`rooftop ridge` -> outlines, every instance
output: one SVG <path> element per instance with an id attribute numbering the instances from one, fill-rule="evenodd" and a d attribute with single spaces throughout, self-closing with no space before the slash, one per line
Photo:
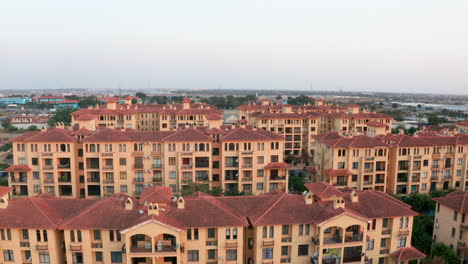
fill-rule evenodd
<path id="1" fill-rule="evenodd" d="M 259 216 L 258 217 L 254 222 L 250 221 L 250 217 L 248 217 L 250 222 L 253 224 L 257 223 L 260 220 L 269 212 L 282 200 L 284 199 L 284 197 L 288 194 L 284 193 L 271 205 Z M 272 197 L 274 197 L 273 195 Z"/>

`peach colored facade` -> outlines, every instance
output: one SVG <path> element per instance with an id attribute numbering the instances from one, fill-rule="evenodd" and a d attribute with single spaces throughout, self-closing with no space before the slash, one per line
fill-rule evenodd
<path id="1" fill-rule="evenodd" d="M 443 136 L 432 136 L 426 137 L 420 136 L 394 135 L 390 134 L 377 136 L 373 138 L 364 136 L 344 137 L 332 133 L 316 136 L 314 163 L 316 173 L 314 180 L 324 180 L 336 186 L 346 186 L 359 189 L 359 190 L 369 188 L 388 192 L 393 194 L 428 193 L 432 190 L 454 188 L 465 190 L 468 186 L 468 163 L 467 159 L 468 151 L 468 141 L 465 135 Z M 362 144 L 367 147 L 359 147 L 359 142 L 363 141 L 363 137 L 367 138 Z"/>
<path id="2" fill-rule="evenodd" d="M 275 189 L 287 190 L 288 165 L 283 162 L 284 138 L 273 133 L 233 127 L 229 130 L 188 128 L 175 131 L 143 132 L 118 130 L 109 128 L 93 132 L 83 129 L 74 131 L 58 128 L 23 135 L 13 140 L 14 165 L 9 168 L 9 185 L 14 188 L 14 197 L 34 196 L 40 193 L 48 193 L 58 197 L 101 197 L 120 192 L 138 196 L 145 187 L 152 185 L 168 186 L 178 191 L 188 188 L 191 183 L 207 184 L 209 188 L 219 187 L 225 190 L 237 190 L 255 194 L 263 194 Z"/>
<path id="3" fill-rule="evenodd" d="M 467 213 L 464 204 L 468 197 L 468 193 L 461 191 L 456 191 L 446 196 L 434 199 L 436 203 L 435 217 L 434 222 L 433 239 L 436 243 L 441 242 L 453 249 L 460 258 L 462 264 L 468 259 L 468 219 L 466 219 Z"/>
<path id="4" fill-rule="evenodd" d="M 359 192 L 342 192 L 332 187 L 309 185 L 310 192 L 305 195 L 292 195 L 281 192 L 251 197 L 215 197 L 200 193 L 178 198 L 168 203 L 157 203 L 163 198 L 138 200 L 121 194 L 95 201 L 63 199 L 47 196 L 11 200 L 9 206 L 0 209 L 0 233 L 5 234 L 0 241 L 0 263 L 71 263 L 75 264 L 94 263 L 136 263 L 178 263 L 230 263 L 295 263 L 337 264 L 346 263 L 407 263 L 411 260 L 422 259 L 424 255 L 410 246 L 414 212 L 406 205 L 389 196 L 371 191 Z M 48 230 L 41 230 L 31 226 L 35 222 L 27 220 L 27 215 L 12 208 L 27 210 L 31 208 L 35 212 L 44 214 L 37 218 L 38 223 L 59 212 L 61 219 L 48 224 L 55 227 Z M 372 201 L 389 207 L 386 216 L 373 217 Z M 71 203 L 78 207 L 73 214 L 65 209 Z M 404 250 L 414 253 L 405 259 L 398 253 Z M 215 213 L 210 219 L 201 217 L 212 209 Z M 115 213 L 121 215 L 120 219 L 109 218 Z M 288 208 L 302 209 L 287 213 Z M 13 216 L 20 221 L 10 222 Z"/>
<path id="5" fill-rule="evenodd" d="M 220 127 L 222 124 L 222 111 L 211 105 L 200 103 L 192 103 L 189 98 L 184 98 L 182 104 L 169 104 L 165 105 L 151 104 L 132 104 L 128 101 L 124 104 L 120 104 L 116 101 L 109 100 L 103 105 L 79 110 L 71 114 L 72 120 L 70 125 L 93 130 L 104 127 L 113 128 L 130 128 L 142 131 L 168 131 L 177 129 L 181 127 Z"/>
<path id="6" fill-rule="evenodd" d="M 328 105 L 323 105 L 321 101 L 314 105 L 295 106 L 287 105 L 274 105 L 264 99 L 260 104 L 254 105 L 244 105 L 238 107 L 240 120 L 247 120 L 248 124 L 259 128 L 277 133 L 282 134 L 286 137 L 285 150 L 285 155 L 299 155 L 306 153 L 313 156 L 315 151 L 313 147 L 314 141 L 314 136 L 332 131 L 333 132 L 338 132 L 343 135 L 355 135 L 367 133 L 368 129 L 368 123 L 378 123 L 384 125 L 384 129 L 376 129 L 374 125 L 369 126 L 370 133 L 381 132 L 388 132 L 392 124 L 392 117 L 384 114 L 362 111 L 358 105 L 351 105 L 347 107 Z"/>

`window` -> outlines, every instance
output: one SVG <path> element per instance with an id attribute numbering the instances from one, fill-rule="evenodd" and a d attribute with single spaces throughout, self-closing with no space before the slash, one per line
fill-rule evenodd
<path id="1" fill-rule="evenodd" d="M 282 235 L 288 235 L 289 233 L 289 225 L 283 225 L 282 228 Z"/>
<path id="2" fill-rule="evenodd" d="M 386 247 L 387 243 L 387 239 L 386 238 L 382 238 L 381 240 L 380 247 L 383 247 L 381 248 Z"/>
<path id="3" fill-rule="evenodd" d="M 47 230 L 43 230 L 43 241 L 46 242 L 48 241 L 48 237 Z M 9 241 L 11 239 L 10 237 Z"/>
<path id="4" fill-rule="evenodd" d="M 309 251 L 309 247 L 306 243 L 305 245 L 299 245 L 298 248 L 298 256 L 307 256 Z"/>
<path id="5" fill-rule="evenodd" d="M 301 223 L 299 226 L 299 235 L 303 235 L 304 227 L 303 223 L 302 225 Z"/>
<path id="6" fill-rule="evenodd" d="M 121 158 L 119 159 L 119 163 L 121 166 L 125 166 L 126 164 L 126 158 Z"/>
<path id="7" fill-rule="evenodd" d="M 227 228 L 226 231 L 226 239 L 231 239 L 230 230 L 230 228 Z"/>
<path id="8" fill-rule="evenodd" d="M 118 251 L 114 252 L 111 252 L 111 262 L 114 263 L 122 263 L 122 253 Z"/>
<path id="9" fill-rule="evenodd" d="M 374 239 L 370 239 L 366 244 L 366 249 L 369 250 L 373 250 L 374 248 Z"/>
<path id="10" fill-rule="evenodd" d="M 14 257 L 13 250 L 5 250 L 3 251 L 4 255 L 4 260 L 7 261 L 14 261 Z"/>
<path id="11" fill-rule="evenodd" d="M 289 247 L 287 246 L 282 246 L 281 249 L 281 256 L 288 256 L 289 254 Z"/>
<path id="12" fill-rule="evenodd" d="M 451 230 L 451 237 L 454 238 L 456 234 L 456 230 L 457 229 L 453 228 Z"/>
<path id="13" fill-rule="evenodd" d="M 93 232 L 93 236 L 94 240 L 99 241 L 101 240 L 101 230 L 94 230 Z"/>
<path id="14" fill-rule="evenodd" d="M 389 219 L 388 218 L 384 218 L 382 221 L 382 226 L 383 228 L 387 228 L 389 224 Z"/>
<path id="15" fill-rule="evenodd" d="M 238 232 L 237 228 L 233 228 L 233 239 L 237 239 Z"/>
<path id="16" fill-rule="evenodd" d="M 456 211 L 454 211 L 453 218 L 454 221 L 457 221 L 458 216 L 458 212 Z"/>
<path id="17" fill-rule="evenodd" d="M 24 240 L 29 240 L 29 234 L 28 229 L 22 229 L 22 236 Z"/>
<path id="18" fill-rule="evenodd" d="M 215 238 L 216 236 L 216 229 L 214 228 L 208 228 L 208 238 Z"/>
<path id="19" fill-rule="evenodd" d="M 197 250 L 188 250 L 187 257 L 188 257 L 188 261 L 199 261 L 199 251 Z"/>
<path id="20" fill-rule="evenodd" d="M 214 249 L 209 249 L 207 252 L 208 259 L 213 260 L 211 259 L 216 259 L 216 250 Z"/>
<path id="21" fill-rule="evenodd" d="M 177 177 L 177 171 L 170 171 L 169 174 L 169 178 L 172 179 L 176 179 Z"/>
<path id="22" fill-rule="evenodd" d="M 96 252 L 95 253 L 95 261 L 98 262 L 102 262 L 103 260 L 103 253 L 98 251 Z"/>
<path id="23" fill-rule="evenodd" d="M 261 183 L 257 183 L 257 190 L 263 190 L 264 188 L 264 184 L 260 182 Z"/>
<path id="24" fill-rule="evenodd" d="M 262 254 L 262 258 L 265 259 L 272 259 L 273 257 L 273 248 L 263 248 Z"/>
<path id="25" fill-rule="evenodd" d="M 399 248 L 407 246 L 406 245 L 406 237 L 399 237 L 398 240 L 398 246 Z"/>
<path id="26" fill-rule="evenodd" d="M 237 249 L 229 249 L 231 250 L 226 250 L 226 259 L 229 261 L 233 261 L 237 260 Z"/>
<path id="27" fill-rule="evenodd" d="M 265 225 L 263 228 L 263 235 L 262 233 L 263 238 L 267 238 L 267 228 Z"/>
<path id="28" fill-rule="evenodd" d="M 39 255 L 40 263 L 50 263 L 50 257 L 48 252 L 40 252 Z"/>
<path id="29" fill-rule="evenodd" d="M 310 233 L 310 224 L 306 224 L 305 227 L 305 235 L 309 235 Z"/>
<path id="30" fill-rule="evenodd" d="M 270 228 L 269 237 L 272 238 L 274 237 L 274 226 L 270 226 Z"/>
<path id="31" fill-rule="evenodd" d="M 198 240 L 199 236 L 198 228 L 194 228 L 194 240 Z"/>

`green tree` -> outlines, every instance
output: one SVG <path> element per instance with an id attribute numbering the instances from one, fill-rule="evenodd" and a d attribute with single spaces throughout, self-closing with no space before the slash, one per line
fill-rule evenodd
<path id="1" fill-rule="evenodd" d="M 428 122 L 429 125 L 439 125 L 439 124 L 448 122 L 448 120 L 442 117 L 437 116 L 435 113 L 429 113 L 431 114 L 427 114 Z"/>
<path id="2" fill-rule="evenodd" d="M 136 96 L 143 100 L 144 102 L 147 98 L 147 95 L 145 93 L 141 92 L 138 92 L 134 95 Z"/>
<path id="3" fill-rule="evenodd" d="M 314 104 L 314 99 L 310 97 L 306 96 L 302 94 L 302 95 L 299 96 L 294 98 L 290 97 L 288 97 L 288 104 L 293 105 L 304 105 L 310 103 L 310 104 Z"/>
<path id="4" fill-rule="evenodd" d="M 36 125 L 32 125 L 28 127 L 27 130 L 28 131 L 39 131 L 38 127 Z"/>
<path id="5" fill-rule="evenodd" d="M 99 101 L 96 96 L 88 96 L 86 97 L 82 97 L 79 101 L 79 106 L 82 108 L 88 108 L 90 106 L 94 106 L 99 104 Z"/>
<path id="6" fill-rule="evenodd" d="M 460 263 L 460 261 L 457 256 L 455 251 L 449 247 L 442 243 L 435 243 L 432 248 L 432 256 L 437 256 L 441 257 L 445 260 L 447 264 L 455 264 Z"/>
<path id="7" fill-rule="evenodd" d="M 74 109 L 70 108 L 62 108 L 64 109 L 57 110 L 53 116 L 48 120 L 48 124 L 51 126 L 53 126 L 57 124 L 58 122 L 62 122 L 66 125 L 70 125 L 71 121 L 71 117 L 70 114 L 75 111 Z"/>
<path id="8" fill-rule="evenodd" d="M 305 182 L 303 178 L 299 175 L 290 175 L 289 178 L 288 182 L 289 188 L 291 192 L 301 193 L 306 190 L 307 190 L 304 184 L 305 184 Z"/>
<path id="9" fill-rule="evenodd" d="M 396 108 L 395 109 L 399 107 L 400 106 L 396 103 L 392 103 L 392 108 Z"/>

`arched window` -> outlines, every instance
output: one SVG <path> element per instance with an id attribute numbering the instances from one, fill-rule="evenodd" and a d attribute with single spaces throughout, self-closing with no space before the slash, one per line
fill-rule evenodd
<path id="1" fill-rule="evenodd" d="M 41 234 L 40 230 L 36 230 L 36 237 L 37 241 L 41 241 Z"/>
<path id="2" fill-rule="evenodd" d="M 82 239 L 81 232 L 79 229 L 77 232 L 77 238 L 78 242 L 82 242 Z"/>
<path id="3" fill-rule="evenodd" d="M 60 151 L 62 152 L 66 152 L 66 145 L 64 144 L 60 144 Z"/>
<path id="4" fill-rule="evenodd" d="M 45 242 L 49 241 L 48 240 L 47 230 L 43 230 L 43 241 Z"/>
<path id="5" fill-rule="evenodd" d="M 234 143 L 230 143 L 229 146 L 228 150 L 233 151 L 235 150 L 235 144 Z"/>
<path id="6" fill-rule="evenodd" d="M 96 148 L 95 144 L 90 144 L 90 152 L 96 152 Z"/>
<path id="7" fill-rule="evenodd" d="M 201 143 L 199 145 L 199 151 L 205 151 L 205 144 Z"/>

